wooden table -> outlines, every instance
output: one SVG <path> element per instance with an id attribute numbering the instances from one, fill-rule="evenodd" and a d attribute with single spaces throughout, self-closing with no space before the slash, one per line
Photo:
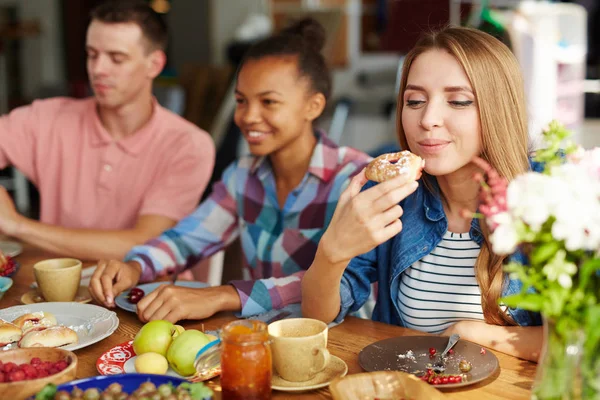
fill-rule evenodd
<path id="1" fill-rule="evenodd" d="M 500 370 L 484 381 L 465 388 L 445 391 L 449 399 L 477 400 L 512 399 L 510 400 L 529 399 L 531 386 L 535 372 L 536 364 L 503 354 L 495 352 L 500 364 Z M 330 330 L 328 346 L 330 352 L 347 362 L 350 374 L 363 372 L 358 363 L 358 354 L 362 348 L 378 340 L 399 336 L 423 335 L 417 331 L 358 318 L 348 317 L 344 322 Z M 135 314 L 116 308 L 116 312 L 120 320 L 119 328 L 109 337 L 97 343 L 76 351 L 79 360 L 77 377 L 82 378 L 98 375 L 95 364 L 100 355 L 114 346 L 132 339 L 142 325 Z M 24 246 L 24 252 L 16 258 L 21 264 L 21 268 L 14 278 L 14 285 L 0 301 L 0 309 L 20 304 L 20 297 L 29 289 L 29 285 L 34 281 L 32 265 L 39 260 L 55 257 L 53 255 L 30 246 Z M 222 313 L 203 321 L 183 323 L 184 328 L 201 329 L 202 324 L 206 330 L 218 329 L 225 323 L 236 318 L 230 313 Z M 273 391 L 273 399 L 332 399 L 328 389 L 298 394 Z M 94 265 L 91 261 L 83 266 Z"/>

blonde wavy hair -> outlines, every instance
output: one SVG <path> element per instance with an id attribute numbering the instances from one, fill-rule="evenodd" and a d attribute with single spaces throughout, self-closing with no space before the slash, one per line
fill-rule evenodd
<path id="1" fill-rule="evenodd" d="M 478 106 L 482 137 L 482 150 L 481 157 L 487 161 L 503 176 L 510 180 L 528 169 L 528 139 L 525 95 L 521 72 L 517 60 L 508 48 L 497 39 L 479 30 L 461 27 L 448 27 L 439 31 L 426 34 L 405 57 L 397 105 L 397 128 L 400 145 L 405 149 L 409 148 L 402 125 L 403 98 L 411 65 L 420 54 L 433 49 L 445 50 L 457 60 L 464 70 L 471 84 Z M 494 254 L 491 250 L 489 235 L 484 224 L 480 224 L 484 238 L 480 253 L 475 265 L 476 276 L 481 292 L 482 305 L 485 321 L 497 325 L 514 325 L 512 318 L 499 307 L 498 300 L 501 296 L 504 282 L 503 264 L 504 258 Z"/>

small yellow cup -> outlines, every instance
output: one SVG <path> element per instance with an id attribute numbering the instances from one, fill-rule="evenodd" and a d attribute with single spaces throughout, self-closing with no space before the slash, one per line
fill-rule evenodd
<path id="1" fill-rule="evenodd" d="M 324 322 L 318 320 L 306 318 L 295 318 L 282 320 L 268 324 L 268 332 L 270 336 L 273 361 L 273 366 L 282 379 L 292 382 L 301 382 L 309 380 L 325 369 L 330 359 L 330 355 L 327 349 L 328 327 Z"/>
<path id="2" fill-rule="evenodd" d="M 39 262 L 34 265 L 34 275 L 41 293 L 46 301 L 51 302 L 69 302 L 74 300 L 80 285 L 81 278 L 82 262 L 79 260 L 71 258 L 60 258 L 46 260 Z"/>

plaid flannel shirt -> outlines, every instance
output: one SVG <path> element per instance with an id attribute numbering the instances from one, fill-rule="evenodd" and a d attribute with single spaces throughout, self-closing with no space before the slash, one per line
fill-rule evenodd
<path id="1" fill-rule="evenodd" d="M 274 174 L 267 157 L 244 156 L 230 165 L 223 174 L 222 180 L 213 186 L 213 192 L 193 213 L 182 220 L 174 227 L 144 245 L 134 247 L 126 256 L 125 261 L 138 261 L 142 267 L 142 281 L 152 281 L 158 276 L 192 267 L 199 261 L 216 253 L 240 237 L 243 252 L 244 268 L 248 268 L 252 280 L 229 282 L 236 288 L 242 303 L 241 316 L 249 316 L 301 301 L 301 278 L 312 262 L 320 239 L 329 224 L 340 195 L 347 186 L 351 177 L 360 172 L 370 159 L 368 155 L 348 147 L 339 147 L 322 132 L 316 132 L 318 141 L 310 161 L 308 171 L 301 182 L 288 196 L 282 209 L 278 203 Z"/>

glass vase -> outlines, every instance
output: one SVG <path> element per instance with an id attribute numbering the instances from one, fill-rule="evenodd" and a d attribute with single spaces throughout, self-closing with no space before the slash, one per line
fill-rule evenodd
<path id="1" fill-rule="evenodd" d="M 582 394 L 583 381 L 582 366 L 585 338 L 585 333 L 584 329 L 561 319 L 552 320 L 543 317 L 544 345 L 538 365 L 535 379 L 532 390 L 532 400 L 578 400 L 583 399 Z"/>

